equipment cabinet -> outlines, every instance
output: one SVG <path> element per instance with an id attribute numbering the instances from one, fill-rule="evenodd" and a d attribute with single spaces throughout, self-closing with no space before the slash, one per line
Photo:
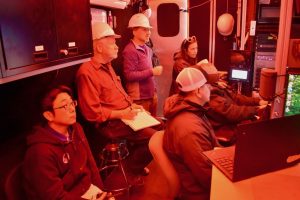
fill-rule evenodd
<path id="1" fill-rule="evenodd" d="M 92 55 L 92 44 L 90 22 L 91 21 L 89 4 L 89 0 L 66 0 L 62 1 L 58 0 L 30 0 L 26 1 L 22 0 L 1 1 L 0 11 L 1 51 L 0 68 L 1 66 L 2 77 L 6 77 L 38 69 L 89 57 Z"/>

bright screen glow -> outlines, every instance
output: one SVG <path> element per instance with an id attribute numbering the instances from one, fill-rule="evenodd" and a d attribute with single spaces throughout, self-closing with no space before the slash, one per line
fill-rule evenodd
<path id="1" fill-rule="evenodd" d="M 284 115 L 287 116 L 291 115 L 300 114 L 300 75 L 296 75 L 290 74 L 289 76 L 287 89 L 285 105 L 285 111 Z"/>
<path id="2" fill-rule="evenodd" d="M 242 70 L 233 69 L 232 72 L 231 77 L 232 79 L 247 80 L 248 75 L 248 71 Z"/>

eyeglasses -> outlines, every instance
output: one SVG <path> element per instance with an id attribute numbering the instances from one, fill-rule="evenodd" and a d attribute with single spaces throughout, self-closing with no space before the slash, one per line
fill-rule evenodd
<path id="1" fill-rule="evenodd" d="M 185 46 L 188 42 L 189 44 L 192 43 L 197 42 L 196 36 L 192 36 L 187 39 L 185 39 L 183 43 L 184 43 Z"/>
<path id="2" fill-rule="evenodd" d="M 75 100 L 71 102 L 66 104 L 59 107 L 53 108 L 54 109 L 62 109 L 63 108 L 67 111 L 69 111 L 71 107 L 72 105 L 72 107 L 76 107 L 78 104 L 76 100 Z"/>

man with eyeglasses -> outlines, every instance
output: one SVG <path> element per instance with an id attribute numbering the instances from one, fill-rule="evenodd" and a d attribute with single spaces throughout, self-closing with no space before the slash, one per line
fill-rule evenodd
<path id="1" fill-rule="evenodd" d="M 132 16 L 129 21 L 128 28 L 130 28 L 133 34 L 133 37 L 129 43 L 125 47 L 122 53 L 123 57 L 123 73 L 125 80 L 126 89 L 129 95 L 133 100 L 137 104 L 141 105 L 154 116 L 156 116 L 157 104 L 157 97 L 155 85 L 154 80 L 154 76 L 160 76 L 163 70 L 162 66 L 153 66 L 152 62 L 153 52 L 151 48 L 145 44 L 150 41 L 151 29 L 148 18 L 142 13 L 139 13 Z"/>
<path id="2" fill-rule="evenodd" d="M 212 127 L 205 115 L 205 109 L 202 107 L 210 100 L 210 91 L 206 83 L 207 81 L 203 74 L 197 69 L 188 67 L 183 69 L 179 74 L 176 79 L 180 92 L 166 99 L 164 109 L 164 116 L 168 119 L 166 126 L 164 137 L 163 146 L 167 154 L 174 166 L 179 176 L 181 183 L 180 199 L 191 200 L 208 200 L 210 195 L 210 189 L 211 173 L 212 167 L 209 161 L 202 156 L 200 152 L 210 150 L 219 145 L 214 134 Z"/>
<path id="3" fill-rule="evenodd" d="M 99 140 L 107 139 L 114 140 L 127 140 L 129 145 L 129 155 L 125 162 L 125 166 L 129 179 L 130 185 L 142 185 L 142 177 L 139 175 L 144 175 L 145 169 L 152 159 L 151 153 L 149 152 L 148 145 L 149 138 L 157 131 L 151 128 L 146 128 L 135 132 L 130 127 L 123 123 L 121 119 L 133 119 L 143 107 L 134 103 L 130 97 L 125 91 L 122 86 L 120 78 L 115 72 L 110 62 L 117 57 L 118 51 L 118 47 L 116 44 L 116 38 L 122 37 L 114 32 L 107 23 L 97 22 L 92 25 L 94 55 L 91 61 L 84 63 L 79 69 L 76 76 L 76 80 L 78 92 L 79 107 L 84 118 L 95 127 L 96 134 L 103 137 L 94 136 Z"/>
<path id="4" fill-rule="evenodd" d="M 41 125 L 35 127 L 33 134 L 29 135 L 27 139 L 27 143 L 28 147 L 23 164 L 24 182 L 24 188 L 26 193 L 27 199 L 41 199 L 45 200 L 50 199 L 96 199 L 100 200 L 105 198 L 106 193 L 101 190 L 103 186 L 97 167 L 90 150 L 89 146 L 82 128 L 76 121 L 76 112 L 75 108 L 77 103 L 72 97 L 72 92 L 67 86 L 57 86 L 48 91 L 41 101 L 41 113 L 42 121 Z"/>

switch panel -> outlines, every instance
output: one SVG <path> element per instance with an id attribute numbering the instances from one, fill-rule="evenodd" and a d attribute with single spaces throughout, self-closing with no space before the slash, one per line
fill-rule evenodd
<path id="1" fill-rule="evenodd" d="M 250 24 L 250 36 L 255 36 L 256 26 L 256 21 L 254 21 L 252 20 Z"/>

